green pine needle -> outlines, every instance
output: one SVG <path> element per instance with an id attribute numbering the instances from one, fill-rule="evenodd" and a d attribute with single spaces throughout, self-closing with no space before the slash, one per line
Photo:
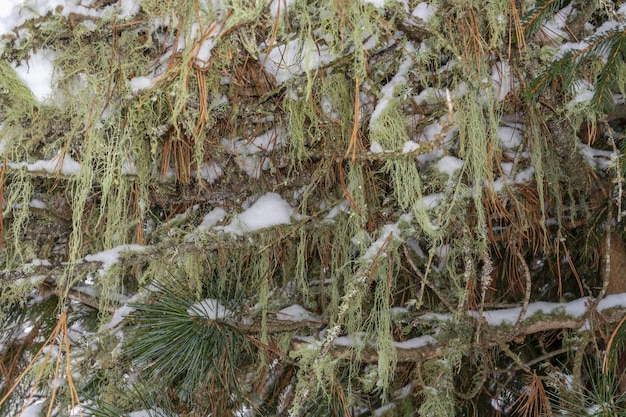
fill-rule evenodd
<path id="1" fill-rule="evenodd" d="M 157 302 L 134 305 L 138 313 L 133 317 L 134 324 L 133 330 L 127 344 L 126 351 L 139 367 L 145 371 L 150 379 L 177 387 L 191 397 L 201 392 L 210 390 L 214 394 L 222 393 L 227 397 L 239 391 L 236 371 L 245 365 L 246 358 L 250 357 L 251 346 L 245 337 L 219 322 L 190 315 L 188 310 L 196 301 L 191 295 L 170 286 L 156 284 L 160 295 Z M 222 404 L 229 403 L 227 398 Z"/>

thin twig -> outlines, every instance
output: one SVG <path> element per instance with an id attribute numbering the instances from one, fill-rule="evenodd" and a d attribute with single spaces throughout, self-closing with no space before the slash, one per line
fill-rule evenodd
<path id="1" fill-rule="evenodd" d="M 403 245 L 403 250 L 406 259 L 410 266 L 412 270 L 417 276 L 420 280 L 422 284 L 428 286 L 437 296 L 443 304 L 447 307 L 450 312 L 454 312 L 455 310 L 454 308 L 447 299 L 436 286 L 431 283 L 426 277 L 417 267 L 411 258 L 408 252 L 406 245 Z"/>

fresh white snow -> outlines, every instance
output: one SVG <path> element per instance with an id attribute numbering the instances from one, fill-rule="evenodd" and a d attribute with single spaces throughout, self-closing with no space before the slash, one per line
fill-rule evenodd
<path id="1" fill-rule="evenodd" d="M 208 298 L 194 304 L 187 309 L 188 315 L 193 316 L 207 318 L 213 320 L 221 319 L 232 316 L 234 314 L 230 310 L 221 304 L 217 299 Z"/>
<path id="2" fill-rule="evenodd" d="M 413 349 L 420 348 L 425 346 L 437 344 L 437 340 L 433 337 L 429 335 L 425 335 L 418 337 L 414 338 L 401 342 L 394 342 L 395 346 L 400 349 Z"/>
<path id="3" fill-rule="evenodd" d="M 514 149 L 518 147 L 522 142 L 522 132 L 518 129 L 512 127 L 506 126 L 499 126 L 497 129 L 497 133 L 502 145 L 506 149 Z"/>
<path id="4" fill-rule="evenodd" d="M 277 84 L 281 85 L 290 80 L 293 76 L 301 74 L 308 70 L 315 70 L 321 66 L 331 62 L 335 59 L 330 52 L 328 46 L 316 43 L 312 40 L 308 39 L 304 42 L 299 39 L 294 39 L 283 45 L 274 45 L 269 53 L 264 53 L 259 56 L 259 60 L 264 66 L 267 72 L 275 77 Z"/>
<path id="5" fill-rule="evenodd" d="M 127 252 L 143 252 L 147 247 L 136 244 L 125 244 L 95 254 L 91 254 L 84 257 L 84 260 L 88 262 L 101 262 L 102 266 L 99 270 L 99 274 L 104 277 L 110 268 L 119 261 L 120 254 Z"/>
<path id="6" fill-rule="evenodd" d="M 426 2 L 421 2 L 414 8 L 412 12 L 412 16 L 423 21 L 423 22 L 427 22 L 435 13 L 438 7 L 430 4 Z"/>
<path id="7" fill-rule="evenodd" d="M 319 320 L 319 318 L 313 315 L 303 307 L 297 303 L 282 309 L 276 314 L 276 318 L 279 320 L 291 321 L 296 322 L 308 320 Z"/>
<path id="8" fill-rule="evenodd" d="M 22 82 L 30 89 L 37 100 L 42 103 L 53 96 L 53 77 L 55 73 L 55 69 L 53 62 L 55 54 L 49 50 L 43 49 L 36 52 L 31 53 L 29 59 L 25 62 L 21 62 L 14 67 L 15 70 Z"/>
<path id="9" fill-rule="evenodd" d="M 218 223 L 223 220 L 227 213 L 223 208 L 217 207 L 212 210 L 204 216 L 203 220 L 199 226 L 197 227 L 197 231 L 201 233 L 209 231 L 212 228 Z"/>
<path id="10" fill-rule="evenodd" d="M 221 230 L 236 235 L 240 235 L 247 232 L 251 232 L 276 225 L 289 224 L 294 210 L 279 194 L 273 193 L 267 193 L 261 197 L 245 211 L 235 216 L 231 222 L 226 226 L 222 227 L 216 227 L 217 230 Z"/>
<path id="11" fill-rule="evenodd" d="M 61 157 L 62 153 L 60 151 L 55 157 L 50 160 L 41 160 L 31 163 L 21 162 L 17 163 L 13 162 L 6 163 L 10 168 L 17 169 L 24 168 L 28 171 L 43 171 L 51 173 L 60 173 L 64 175 L 77 175 L 80 171 L 80 164 L 70 156 L 66 154 Z"/>
<path id="12" fill-rule="evenodd" d="M 460 170 L 464 165 L 464 161 L 458 158 L 449 155 L 443 157 L 437 162 L 436 166 L 439 171 L 446 174 L 450 177 L 453 177 L 459 169 Z"/>

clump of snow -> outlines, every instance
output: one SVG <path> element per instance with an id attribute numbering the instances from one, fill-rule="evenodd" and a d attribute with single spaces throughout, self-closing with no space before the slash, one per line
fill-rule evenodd
<path id="1" fill-rule="evenodd" d="M 432 163 L 433 161 L 437 160 L 444 155 L 444 153 L 442 149 L 436 149 L 432 151 L 427 153 L 425 153 L 417 154 L 416 158 L 419 163 L 423 165 L 428 165 Z"/>
<path id="2" fill-rule="evenodd" d="M 376 141 L 372 141 L 370 145 L 370 152 L 373 154 L 379 154 L 384 152 L 384 150 L 382 146 Z"/>
<path id="3" fill-rule="evenodd" d="M 582 50 L 588 48 L 589 44 L 584 41 L 579 42 L 566 42 L 560 45 L 558 50 L 553 59 L 558 60 L 562 58 L 570 52 L 574 52 Z"/>
<path id="4" fill-rule="evenodd" d="M 400 349 L 411 349 L 420 348 L 432 344 L 438 344 L 437 340 L 432 336 L 428 335 L 418 337 L 414 338 L 401 342 L 394 342 L 395 346 Z"/>
<path id="5" fill-rule="evenodd" d="M 583 103 L 591 101 L 594 95 L 595 91 L 594 85 L 584 80 L 577 80 L 572 84 L 572 88 L 574 95 L 574 97 L 566 106 L 571 107 L 579 103 Z"/>
<path id="6" fill-rule="evenodd" d="M 122 320 L 130 314 L 136 310 L 126 304 L 121 307 L 116 309 L 111 320 L 107 323 L 102 325 L 102 330 L 107 330 L 112 329 L 122 322 Z"/>
<path id="7" fill-rule="evenodd" d="M 383 417 L 387 415 L 392 415 L 392 414 L 391 410 L 395 410 L 398 406 L 396 403 L 392 402 L 387 404 L 386 404 L 378 408 L 372 413 L 372 417 Z"/>
<path id="8" fill-rule="evenodd" d="M 517 173 L 514 180 L 516 184 L 522 184 L 527 183 L 532 180 L 532 179 L 534 175 L 535 171 L 534 167 L 531 166 Z"/>
<path id="9" fill-rule="evenodd" d="M 436 166 L 439 171 L 446 174 L 450 177 L 453 177 L 457 171 L 461 169 L 464 165 L 464 161 L 455 157 L 447 155 L 443 157 L 437 162 Z"/>
<path id="10" fill-rule="evenodd" d="M 513 163 L 509 162 L 501 162 L 500 165 L 502 173 L 507 177 L 511 175 L 514 165 Z"/>
<path id="11" fill-rule="evenodd" d="M 492 76 L 494 89 L 497 93 L 497 100 L 502 102 L 505 98 L 518 83 L 511 73 L 511 68 L 508 62 L 497 61 L 492 68 Z"/>
<path id="12" fill-rule="evenodd" d="M 442 135 L 443 129 L 443 124 L 448 124 L 447 119 L 447 115 L 445 115 L 440 119 L 442 123 L 436 121 L 426 126 L 419 132 L 418 137 L 418 142 L 431 142 L 441 140 L 440 136 Z M 445 137 L 442 139 L 445 144 L 451 140 L 458 129 L 459 128 L 455 127 L 448 130 Z"/>
<path id="13" fill-rule="evenodd" d="M 271 151 L 280 146 L 283 142 L 283 136 L 284 132 L 280 129 L 272 129 L 250 140 L 240 140 L 232 142 L 227 140 L 222 140 L 223 145 L 232 152 L 241 155 L 248 155 L 263 151 Z"/>
<path id="14" fill-rule="evenodd" d="M 205 215 L 201 223 L 199 224 L 194 232 L 190 233 L 186 236 L 186 241 L 189 242 L 195 241 L 198 237 L 199 234 L 206 233 L 210 231 L 215 225 L 221 221 L 226 217 L 227 213 L 222 207 L 215 208 Z"/>
<path id="15" fill-rule="evenodd" d="M 405 153 L 409 153 L 417 151 L 420 147 L 419 143 L 412 141 L 406 141 L 403 146 L 402 152 Z"/>
<path id="16" fill-rule="evenodd" d="M 210 59 L 212 55 L 212 51 L 217 44 L 217 39 L 223 28 L 223 23 L 213 22 L 206 31 L 206 33 L 201 35 L 202 38 L 195 49 L 194 62 L 195 65 L 202 69 L 208 69 Z"/>
<path id="17" fill-rule="evenodd" d="M 363 0 L 361 1 L 365 4 L 372 4 L 374 7 L 379 8 L 384 8 L 386 0 Z"/>
<path id="18" fill-rule="evenodd" d="M 497 133 L 502 145 L 506 149 L 514 149 L 518 147 L 522 142 L 522 132 L 518 129 L 506 126 L 499 126 L 497 129 Z"/>
<path id="19" fill-rule="evenodd" d="M 513 179 L 511 179 L 512 172 L 513 168 L 513 164 L 504 162 L 501 165 L 503 176 L 499 178 L 490 184 L 485 184 L 486 187 L 490 187 L 496 192 L 500 192 L 505 189 L 505 186 L 512 183 L 517 184 L 523 184 L 527 183 L 532 180 L 535 173 L 534 167 L 530 166 L 516 173 Z"/>
<path id="20" fill-rule="evenodd" d="M 27 263 L 23 264 L 22 269 L 27 269 L 31 267 L 42 266 L 51 266 L 51 264 L 49 260 L 43 259 L 38 259 L 36 258 Z M 34 278 L 31 278 L 31 282 L 32 280 Z"/>
<path id="21" fill-rule="evenodd" d="M 137 93 L 139 91 L 144 89 L 148 89 L 152 88 L 155 84 L 156 80 L 154 78 L 146 76 L 142 76 L 138 77 L 131 78 L 128 82 L 128 84 L 131 89 L 133 93 Z"/>
<path id="22" fill-rule="evenodd" d="M 539 313 L 550 314 L 560 313 L 575 318 L 580 318 L 586 313 L 587 309 L 588 297 L 584 297 L 567 303 L 535 302 L 529 304 L 525 319 Z M 512 324 L 516 323 L 522 310 L 522 307 L 515 307 L 506 309 L 483 311 L 483 316 L 489 325 L 494 326 L 499 326 L 503 324 Z M 626 304 L 626 295 L 622 295 L 621 302 Z M 469 314 L 476 314 L 474 311 Z"/>
<path id="23" fill-rule="evenodd" d="M 0 138 L 0 156 L 4 155 L 6 148 L 8 144 L 8 140 L 5 136 L 4 138 Z M 0 131 L 2 130 L 3 126 L 4 125 L 0 124 Z"/>
<path id="24" fill-rule="evenodd" d="M 118 262 L 120 254 L 126 252 L 143 252 L 147 247 L 136 244 L 124 244 L 98 253 L 85 256 L 84 260 L 87 262 L 101 262 L 102 266 L 99 270 L 100 275 L 104 276 L 112 266 Z"/>
<path id="25" fill-rule="evenodd" d="M 448 92 L 452 101 L 462 98 L 467 90 L 467 85 L 462 81 L 455 90 L 450 91 L 444 88 L 438 89 L 431 87 L 426 88 L 417 95 L 413 96 L 413 100 L 419 105 L 426 104 L 433 104 L 448 100 L 447 99 Z M 455 67 L 453 59 L 451 61 L 437 71 L 440 73 L 444 73 Z"/>
<path id="26" fill-rule="evenodd" d="M 619 294 L 615 294 L 609 295 L 599 301 L 598 308 L 601 311 L 603 311 L 611 308 L 622 307 L 626 306 L 626 293 Z"/>
<path id="27" fill-rule="evenodd" d="M 308 320 L 316 320 L 320 319 L 314 316 L 302 306 L 297 304 L 295 304 L 282 309 L 276 314 L 276 318 L 279 320 L 298 322 Z"/>
<path id="28" fill-rule="evenodd" d="M 233 315 L 232 311 L 231 311 L 224 306 L 218 301 L 214 299 L 208 298 L 194 304 L 187 309 L 188 314 L 191 316 L 207 318 L 213 320 L 222 319 Z"/>
<path id="29" fill-rule="evenodd" d="M 296 1 L 294 0 L 272 0 L 272 1 L 270 5 L 270 12 L 273 18 L 275 18 L 280 14 L 286 13 L 294 2 Z"/>
<path id="30" fill-rule="evenodd" d="M 135 411 L 128 414 L 129 417 L 156 417 L 167 416 L 172 415 L 158 408 L 154 409 L 146 410 Z"/>
<path id="31" fill-rule="evenodd" d="M 47 207 L 45 203 L 42 201 L 38 199 L 32 199 L 29 203 L 29 207 L 34 208 L 40 209 L 44 209 Z"/>
<path id="32" fill-rule="evenodd" d="M 270 152 L 283 145 L 285 132 L 282 129 L 276 128 L 262 134 L 250 140 L 237 140 L 233 141 L 226 139 L 222 139 L 221 144 L 231 153 L 237 156 L 236 160 L 241 169 L 251 177 L 255 178 L 259 178 L 263 170 L 267 170 L 270 165 L 270 159 L 266 156 L 258 155 L 262 152 Z"/>
<path id="33" fill-rule="evenodd" d="M 332 343 L 337 346 L 348 347 L 352 347 L 363 346 L 367 344 L 372 344 L 372 342 L 365 341 L 365 333 L 359 333 L 355 335 L 349 335 L 337 337 L 333 339 Z"/>
<path id="34" fill-rule="evenodd" d="M 134 162 L 134 159 L 129 155 L 124 159 L 122 167 L 122 171 L 124 175 L 136 175 L 137 171 L 136 166 Z"/>
<path id="35" fill-rule="evenodd" d="M 412 16 L 425 22 L 427 22 L 435 13 L 437 9 L 436 7 L 426 2 L 421 2 L 414 8 L 412 12 Z"/>
<path id="36" fill-rule="evenodd" d="M 422 198 L 416 201 L 416 205 L 422 205 L 426 210 L 430 210 L 438 207 L 440 203 L 446 196 L 442 193 L 433 193 Z"/>
<path id="37" fill-rule="evenodd" d="M 20 79 L 32 92 L 35 98 L 41 103 L 52 97 L 53 87 L 53 77 L 55 73 L 55 68 L 53 62 L 55 55 L 52 51 L 45 49 L 41 49 L 35 52 L 31 52 L 29 59 L 14 66 L 15 71 Z"/>
<path id="38" fill-rule="evenodd" d="M 607 169 L 616 159 L 616 155 L 611 151 L 601 150 L 593 148 L 590 146 L 579 141 L 578 145 L 579 151 L 587 161 L 590 165 L 597 169 Z"/>
<path id="39" fill-rule="evenodd" d="M 15 169 L 24 168 L 28 171 L 43 171 L 51 173 L 60 173 L 66 175 L 77 175 L 80 170 L 80 164 L 75 160 L 66 154 L 61 158 L 62 153 L 60 151 L 55 157 L 50 160 L 40 160 L 30 164 L 25 162 L 15 163 L 10 162 L 6 164 L 11 168 Z"/>
<path id="40" fill-rule="evenodd" d="M 122 19 L 122 20 L 130 18 L 136 15 L 140 10 L 141 0 L 122 0 L 117 3 L 117 14 L 118 18 Z"/>
<path id="41" fill-rule="evenodd" d="M 408 43 L 404 46 L 407 56 L 400 65 L 397 72 L 390 81 L 381 88 L 380 92 L 381 96 L 378 101 L 370 119 L 370 130 L 376 129 L 378 125 L 378 119 L 386 108 L 392 101 L 397 86 L 406 85 L 407 81 L 407 75 L 409 71 L 414 64 L 414 58 L 412 54 L 415 50 L 415 48 L 411 42 L 406 42 Z"/>
<path id="42" fill-rule="evenodd" d="M 260 54 L 259 59 L 268 73 L 274 76 L 277 84 L 279 85 L 283 84 L 294 76 L 301 74 L 308 70 L 314 70 L 333 61 L 333 57 L 327 45 L 317 44 L 313 40 L 309 39 L 303 42 L 299 38 L 288 42 L 286 45 L 275 45 L 269 53 Z"/>
<path id="43" fill-rule="evenodd" d="M 568 5 L 555 14 L 554 18 L 547 22 L 543 24 L 541 34 L 544 38 L 550 41 L 558 41 L 562 39 L 567 39 L 568 35 L 563 29 L 566 25 L 570 15 L 573 11 L 572 3 Z"/>
<path id="44" fill-rule="evenodd" d="M 0 37 L 10 33 L 17 27 L 23 25 L 26 20 L 36 18 L 47 15 L 48 13 L 68 17 L 73 14 L 85 16 L 99 16 L 103 13 L 96 10 L 88 5 L 84 5 L 80 3 L 88 3 L 77 0 L 72 1 L 64 0 L 2 0 L 0 3 Z M 137 2 L 140 0 L 122 0 L 125 2 L 133 1 Z"/>
<path id="45" fill-rule="evenodd" d="M 349 208 L 349 203 L 347 200 L 343 200 L 338 204 L 332 207 L 324 218 L 325 221 L 333 221 L 334 219 L 337 215 L 338 214 L 342 212 L 347 212 Z"/>
<path id="46" fill-rule="evenodd" d="M 212 228 L 226 216 L 227 212 L 221 207 L 217 207 L 212 210 L 206 215 L 201 223 L 197 228 L 197 232 L 205 232 Z"/>
<path id="47" fill-rule="evenodd" d="M 41 415 L 43 408 L 44 404 L 44 400 L 37 400 L 37 401 L 23 409 L 19 415 L 22 417 L 38 417 Z"/>
<path id="48" fill-rule="evenodd" d="M 370 246 L 364 254 L 363 257 L 364 260 L 371 260 L 375 258 L 379 253 L 382 247 L 391 239 L 399 239 L 401 235 L 400 230 L 397 223 L 383 225 L 381 234 L 379 238 L 374 242 Z"/>
<path id="49" fill-rule="evenodd" d="M 205 163 L 201 165 L 199 170 L 201 178 L 205 180 L 210 184 L 214 183 L 215 181 L 223 175 L 223 170 L 218 164 L 214 163 Z"/>
<path id="50" fill-rule="evenodd" d="M 15 26 L 21 25 L 19 13 L 21 6 L 21 1 L 10 0 L 6 0 L 0 3 L 0 36 L 7 34 L 11 32 Z"/>
<path id="51" fill-rule="evenodd" d="M 448 255 L 451 249 L 451 247 L 449 244 L 445 244 L 435 249 L 435 253 L 437 257 L 439 260 L 438 264 L 435 266 L 433 264 L 433 269 L 437 271 L 438 272 L 440 272 L 446 267 Z"/>
<path id="52" fill-rule="evenodd" d="M 268 227 L 290 223 L 293 212 L 293 208 L 279 195 L 275 193 L 267 193 L 261 197 L 249 208 L 234 218 L 227 226 L 217 229 L 237 235 L 262 229 Z"/>

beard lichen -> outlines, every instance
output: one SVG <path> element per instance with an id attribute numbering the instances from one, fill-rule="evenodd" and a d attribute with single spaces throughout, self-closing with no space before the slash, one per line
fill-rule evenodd
<path id="1" fill-rule="evenodd" d="M 281 378 L 273 395 L 284 400 L 293 415 L 303 415 L 321 398 L 342 412 L 355 405 L 395 401 L 393 388 L 408 386 L 419 400 L 419 415 L 456 415 L 455 375 L 473 342 L 489 336 L 467 317 L 481 291 L 480 310 L 484 307 L 494 262 L 511 263 L 500 251 L 521 254 L 548 253 L 555 233 L 547 221 L 554 216 L 557 228 L 564 228 L 565 196 L 582 199 L 575 189 L 587 176 L 573 128 L 588 116 L 580 107 L 545 116 L 515 90 L 501 98 L 492 80 L 494 64 L 506 55 L 507 32 L 514 13 L 506 0 L 490 1 L 487 14 L 481 14 L 482 2 L 444 2 L 432 20 L 422 21 L 408 15 L 400 3 L 381 8 L 362 1 L 280 1 L 280 15 L 270 15 L 277 2 L 181 3 L 144 0 L 136 16 L 121 22 L 106 14 L 94 25 L 82 20 L 63 31 L 51 24 L 47 41 L 36 38 L 23 49 L 54 45 L 54 93 L 47 102 L 39 103 L 8 62 L 0 61 L 0 151 L 7 162 L 2 169 L 3 267 L 11 276 L 27 276 L 30 267 L 45 267 L 42 275 L 60 296 L 60 309 L 75 308 L 68 296 L 92 279 L 97 308 L 108 312 L 132 298 L 140 312 L 126 320 L 131 335 L 124 343 L 125 353 L 152 368 L 136 378 L 158 384 L 158 371 L 174 364 L 181 369 L 168 371 L 167 394 L 189 412 L 206 411 L 208 393 L 221 402 L 218 411 L 241 409 L 265 395 L 258 387 Z M 435 343 L 449 343 L 441 357 L 417 356 L 409 373 L 398 369 L 400 353 L 394 307 L 415 320 L 424 312 L 449 313 L 455 331 L 429 334 Z M 231 234 L 227 227 L 260 193 L 278 192 L 296 213 L 290 222 L 250 233 Z M 316 326 L 296 328 L 297 339 L 271 333 L 270 322 L 278 310 L 298 302 L 320 319 Z M 247 331 L 243 323 L 191 319 L 186 307 L 213 298 L 260 327 Z M 15 280 L 0 291 L 0 303 L 7 306 L 33 299 L 41 280 Z M 117 264 L 92 268 L 86 256 L 129 244 L 146 245 L 145 250 L 119 259 Z M 514 119 L 523 138 L 517 149 L 504 149 L 498 130 L 505 116 Z M 33 225 L 56 219 L 61 231 L 40 248 Z M 30 163 L 64 161 L 75 169 L 31 169 Z M 221 208 L 225 215 L 211 227 L 200 230 L 207 212 Z M 227 395 L 239 377 L 252 387 L 245 394 Z M 195 359 L 211 374 L 210 387 L 192 367 Z M 28 57 L 16 44 L 7 46 L 5 58 Z M 183 348 L 189 363 L 177 356 L 176 336 L 189 341 Z M 454 173 L 442 162 L 448 155 L 463 163 Z M 259 144 L 258 137 L 270 131 L 277 132 L 272 145 Z M 238 363 L 222 381 L 212 371 Z M 405 333 L 422 338 L 418 324 L 410 323 Z M 281 52 L 273 74 L 269 62 L 272 50 Z M 515 175 L 533 169 L 524 185 Z M 409 241 L 415 251 L 410 259 L 403 250 Z M 237 352 L 231 341 L 245 343 L 245 352 Z M 113 383 L 103 383 L 102 392 L 109 395 Z M 215 167 L 215 177 L 206 174 L 206 165 Z M 405 25 L 409 32 L 396 32 L 395 25 Z M 425 131 L 440 128 L 434 138 Z M 118 366 L 134 368 L 121 359 Z"/>

